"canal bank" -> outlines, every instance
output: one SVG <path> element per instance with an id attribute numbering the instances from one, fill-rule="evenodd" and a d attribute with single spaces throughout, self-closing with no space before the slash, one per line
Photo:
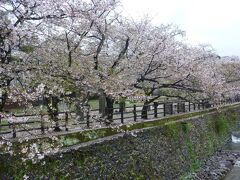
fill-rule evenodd
<path id="1" fill-rule="evenodd" d="M 225 145 L 223 150 L 226 152 L 233 154 L 231 155 L 236 155 L 238 156 L 233 163 L 233 166 L 231 170 L 227 175 L 225 178 L 225 180 L 239 180 L 240 178 L 240 131 L 236 131 L 238 132 L 233 132 L 231 136 L 231 141 L 230 141 Z"/>
<path id="2" fill-rule="evenodd" d="M 25 175 L 31 178 L 51 178 L 74 179 L 182 179 L 187 178 L 189 174 L 197 171 L 202 167 L 204 160 L 208 158 L 228 140 L 230 135 L 231 131 L 239 129 L 240 109 L 239 105 L 235 105 L 216 111 L 184 119 L 178 119 L 175 117 L 174 121 L 169 121 L 158 126 L 147 127 L 126 132 L 92 142 L 88 142 L 80 145 L 73 148 L 69 147 L 66 151 L 47 157 L 36 164 L 29 162 L 23 164 L 15 157 L 0 156 L 0 174 L 2 178 L 8 178 L 13 177 L 16 179 Z M 152 124 L 159 124 L 154 122 Z"/>
<path id="3" fill-rule="evenodd" d="M 217 150 L 213 155 L 208 157 L 204 160 L 200 169 L 195 172 L 192 173 L 185 177 L 185 179 L 208 180 L 217 180 L 221 179 L 230 180 L 239 180 L 240 178 L 240 132 L 232 132 L 231 134 L 231 138 L 229 138 L 229 141 Z"/>

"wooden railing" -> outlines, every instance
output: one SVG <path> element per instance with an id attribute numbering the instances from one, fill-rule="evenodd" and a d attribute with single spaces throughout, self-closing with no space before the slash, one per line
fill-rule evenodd
<path id="1" fill-rule="evenodd" d="M 147 105 L 145 112 L 142 111 L 143 106 L 134 105 L 130 107 L 120 108 L 113 108 L 112 119 L 107 119 L 113 124 L 122 124 L 132 122 L 142 121 L 152 119 L 159 118 L 181 113 L 197 111 L 206 109 L 221 105 L 207 102 L 189 102 L 179 101 L 177 102 L 155 102 L 151 104 Z M 12 114 L 12 118 L 15 118 L 15 121 L 9 122 L 5 120 L 0 118 L 0 135 L 4 135 L 10 138 L 22 137 L 23 136 L 35 134 L 46 134 L 48 130 L 57 127 L 53 122 L 45 120 L 47 117 L 47 115 L 39 114 Z M 62 131 L 67 131 L 75 129 L 90 129 L 93 124 L 107 125 L 104 123 L 106 119 L 102 117 L 96 116 L 93 114 L 98 114 L 99 109 L 88 109 L 84 116 L 84 121 L 76 121 L 76 112 L 59 112 L 58 116 L 59 120 L 58 119 L 59 126 Z M 230 104 L 234 103 L 239 101 L 232 101 L 230 100 L 228 101 L 221 102 L 221 104 Z M 25 117 L 28 120 L 24 120 Z"/>

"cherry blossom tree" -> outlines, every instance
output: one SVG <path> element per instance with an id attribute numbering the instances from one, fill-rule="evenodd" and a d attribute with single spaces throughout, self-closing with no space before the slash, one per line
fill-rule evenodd
<path id="1" fill-rule="evenodd" d="M 37 43 L 39 38 L 37 37 L 38 33 L 38 29 L 43 22 L 47 19 L 59 18 L 63 18 L 67 15 L 63 11 L 59 9 L 56 2 L 52 1 L 33 1 L 21 0 L 17 1 L 13 0 L 5 0 L 0 2 L 1 21 L 0 34 L 0 48 L 1 56 L 0 54 L 1 62 L 1 89 L 2 93 L 1 110 L 2 111 L 8 95 L 9 87 L 12 81 L 16 78 L 18 73 L 28 68 L 24 63 L 25 59 L 19 53 L 23 52 L 27 53 L 30 52 Z"/>
<path id="2" fill-rule="evenodd" d="M 221 99 L 227 98 L 232 99 L 239 99 L 239 79 L 239 72 L 240 64 L 239 57 L 235 56 L 228 57 L 228 56 L 226 57 L 221 57 L 217 65 L 217 71 L 220 76 L 221 76 L 223 83 L 224 81 L 221 93 Z"/>
<path id="3" fill-rule="evenodd" d="M 0 6 L 2 15 L 1 18 L 1 32 L 0 30 L 1 44 L 1 91 L 2 95 L 1 108 L 1 112 L 7 99 L 18 98 L 27 102 L 43 96 L 47 99 L 48 108 L 53 120 L 57 123 L 57 106 L 59 99 L 69 93 L 73 93 L 80 90 L 80 96 L 85 97 L 89 89 L 93 89 L 89 82 L 95 82 L 95 78 L 87 73 L 89 65 L 86 58 L 81 59 L 78 55 L 82 53 L 81 48 L 86 52 L 84 38 L 95 23 L 100 25 L 101 21 L 101 16 L 106 16 L 117 3 L 117 1 L 65 1 L 32 1 L 22 0 L 16 1 L 12 0 L 10 1 L 1 1 Z M 49 44 L 50 37 L 53 39 L 59 37 L 59 34 L 64 34 L 66 42 L 65 48 L 56 49 L 55 44 Z M 77 32 L 78 38 L 70 42 L 69 38 L 74 30 L 81 28 L 81 32 Z M 54 54 L 60 52 L 62 49 L 64 53 Z M 79 47 L 78 53 L 74 52 Z M 85 57 L 84 53 L 81 57 Z M 89 40 L 87 43 L 91 43 Z M 73 87 L 73 91 L 70 87 Z M 45 46 L 50 45 L 50 47 Z"/>
<path id="4" fill-rule="evenodd" d="M 28 105 L 40 98 L 44 98 L 44 104 L 47 108 L 50 120 L 54 122 L 56 131 L 60 130 L 58 115 L 59 103 L 63 101 L 69 105 L 74 104 L 78 121 L 84 120 L 84 112 L 90 96 L 97 93 L 104 97 L 106 102 L 106 111 L 102 115 L 106 120 L 106 124 L 111 124 L 113 117 L 113 103 L 118 97 L 122 98 L 139 93 L 151 97 L 145 101 L 142 111 L 142 118 L 146 118 L 146 110 L 148 105 L 162 96 L 181 98 L 191 100 L 201 99 L 219 101 L 227 97 L 233 97 L 239 94 L 239 60 L 236 56 L 229 59 L 219 57 L 210 46 L 192 46 L 184 42 L 185 32 L 173 25 L 155 25 L 147 18 L 140 21 L 130 20 L 122 16 L 119 10 L 119 1 L 111 0 L 57 0 L 1 0 L 0 5 L 0 84 L 1 95 L 0 112 L 4 111 L 4 106 L 7 101 L 19 102 Z M 49 148 L 43 149 L 41 154 L 35 143 L 28 147 L 23 147 L 23 153 L 31 151 L 27 156 L 31 158 L 42 158 L 45 153 L 49 153 Z M 11 143 L 5 139 L 0 138 L 0 146 L 12 153 L 10 149 Z M 157 89 L 160 93 L 157 96 L 152 96 Z M 52 137 L 55 145 L 56 138 Z M 60 145 L 56 143 L 57 150 Z"/>

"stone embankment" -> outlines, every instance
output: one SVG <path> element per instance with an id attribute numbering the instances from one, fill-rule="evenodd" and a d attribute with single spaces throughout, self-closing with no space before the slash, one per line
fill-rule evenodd
<path id="1" fill-rule="evenodd" d="M 197 172 L 193 173 L 187 177 L 187 179 L 204 180 L 215 180 L 224 179 L 229 173 L 233 168 L 235 163 L 239 160 L 240 156 L 240 152 L 232 152 L 218 151 L 212 156 L 207 159 L 203 162 L 203 165 Z"/>
<path id="2" fill-rule="evenodd" d="M 240 157 L 238 153 L 221 151 L 215 152 L 226 143 L 230 136 L 232 131 L 239 131 L 240 110 L 240 106 L 236 105 L 216 110 L 209 112 L 203 112 L 197 115 L 189 113 L 187 118 L 180 115 L 164 119 L 136 124 L 126 128 L 124 133 L 119 134 L 102 138 L 100 142 L 84 142 L 88 145 L 83 146 L 84 143 L 79 143 L 79 146 L 66 152 L 46 157 L 36 164 L 30 162 L 22 163 L 18 157 L 13 157 L 5 155 L 0 156 L 0 177 L 7 177 L 14 179 L 21 179 L 25 175 L 34 179 L 41 179 L 44 177 L 51 179 L 185 179 L 189 177 L 189 174 L 196 179 L 218 179 L 226 175 L 231 169 L 235 161 Z M 84 132 L 88 137 L 103 136 L 113 132 L 108 129 L 104 131 Z M 65 141 L 69 141 L 82 140 L 82 134 L 72 134 L 65 137 Z"/>

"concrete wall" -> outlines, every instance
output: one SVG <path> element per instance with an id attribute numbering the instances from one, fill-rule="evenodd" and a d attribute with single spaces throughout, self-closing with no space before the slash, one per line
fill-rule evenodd
<path id="1" fill-rule="evenodd" d="M 147 128 L 106 138 L 106 139 L 83 145 L 78 147 L 73 150 L 64 153 L 63 156 L 57 155 L 44 159 L 44 162 L 37 164 L 28 163 L 24 166 L 15 158 L 0 157 L 1 164 L 0 167 L 0 173 L 2 178 L 13 177 L 17 179 L 27 174 L 30 178 L 42 177 L 56 177 L 66 179 L 180 179 L 190 172 L 197 170 L 200 166 L 203 159 L 210 155 L 225 142 L 229 137 L 229 133 L 231 129 L 238 129 L 240 117 L 240 107 L 228 108 L 224 110 L 182 120 L 155 127 Z"/>

